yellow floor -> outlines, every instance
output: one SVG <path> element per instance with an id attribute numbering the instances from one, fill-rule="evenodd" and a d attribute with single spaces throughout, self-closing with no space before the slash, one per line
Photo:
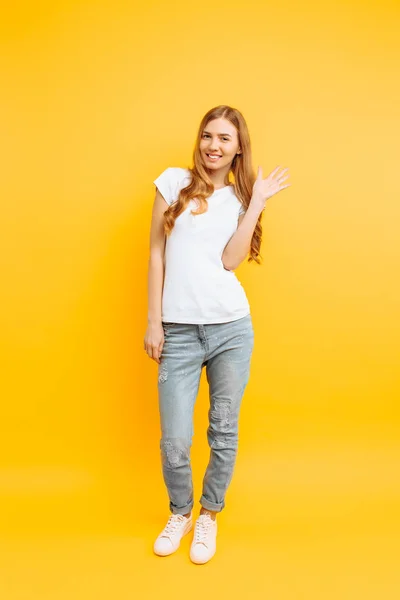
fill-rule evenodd
<path id="1" fill-rule="evenodd" d="M 226 507 L 219 517 L 217 555 L 206 565 L 193 565 L 188 557 L 191 534 L 187 535 L 176 554 L 162 559 L 152 554 L 152 542 L 167 518 L 165 490 L 155 462 L 142 469 L 143 481 L 152 476 L 151 498 L 137 498 L 133 484 L 119 477 L 97 481 L 83 474 L 60 472 L 59 479 L 79 482 L 68 491 L 59 485 L 58 492 L 42 488 L 28 495 L 14 485 L 14 493 L 2 496 L 1 580 L 0 590 L 3 600 L 35 599 L 40 600 L 162 598 L 245 598 L 283 600 L 351 600 L 371 598 L 390 600 L 400 598 L 400 524 L 399 445 L 387 439 L 364 441 L 331 442 L 313 439 L 309 443 L 293 438 L 270 443 L 267 457 L 265 442 L 261 450 L 254 446 L 241 453 L 226 500 Z M 200 494 L 202 462 L 194 457 L 196 499 Z M 47 481 L 45 473 L 30 473 L 36 481 Z M 47 475 L 54 483 L 58 477 L 49 471 Z"/>

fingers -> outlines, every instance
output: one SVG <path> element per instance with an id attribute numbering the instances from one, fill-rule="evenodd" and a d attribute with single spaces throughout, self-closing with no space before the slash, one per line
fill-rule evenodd
<path id="1" fill-rule="evenodd" d="M 153 350 L 153 357 L 155 361 L 159 364 L 160 364 L 161 360 L 162 349 L 163 347 L 163 342 L 161 342 L 159 346 Z"/>
<path id="2" fill-rule="evenodd" d="M 275 180 L 279 183 L 279 184 L 288 179 L 289 175 L 286 175 L 288 176 L 282 178 L 280 177 Z"/>
<path id="3" fill-rule="evenodd" d="M 275 174 L 283 167 L 279 166 L 278 166 L 269 174 L 268 178 L 269 178 L 273 179 Z M 279 175 L 276 179 L 277 181 L 287 172 L 289 168 L 287 167 L 280 172 Z"/>
<path id="4" fill-rule="evenodd" d="M 160 357 L 159 359 L 160 354 L 158 350 L 158 348 L 149 346 L 147 352 L 148 356 L 152 359 L 159 364 L 160 362 Z"/>
<path id="5" fill-rule="evenodd" d="M 160 364 L 160 359 L 164 342 L 160 342 L 162 343 L 158 346 L 159 347 L 150 345 L 144 344 L 144 348 L 148 356 L 152 359 L 159 364 Z"/>
<path id="6" fill-rule="evenodd" d="M 279 165 L 265 178 L 270 180 L 272 180 L 271 179 L 280 183 L 282 181 L 286 180 L 287 176 L 284 178 L 281 177 L 289 170 L 289 167 L 283 169 L 279 174 L 279 176 L 274 179 L 274 176 L 277 174 L 280 169 L 282 169 L 281 165 Z M 262 179 L 262 170 L 260 165 L 258 165 L 257 179 Z"/>
<path id="7" fill-rule="evenodd" d="M 280 191 L 288 187 L 290 187 L 291 184 L 285 184 L 287 185 L 280 186 L 279 191 Z"/>
<path id="8" fill-rule="evenodd" d="M 277 172 L 281 167 L 280 165 L 278 166 L 270 173 L 268 177 L 272 178 Z"/>
<path id="9" fill-rule="evenodd" d="M 283 175 L 287 172 L 289 168 L 286 168 L 282 170 L 277 179 L 281 179 L 282 178 L 282 174 Z"/>

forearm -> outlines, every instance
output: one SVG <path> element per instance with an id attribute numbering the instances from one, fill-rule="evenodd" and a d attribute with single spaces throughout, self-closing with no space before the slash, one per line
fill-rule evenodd
<path id="1" fill-rule="evenodd" d="M 250 250 L 252 238 L 261 210 L 254 206 L 250 205 L 236 231 L 229 241 L 224 250 L 222 256 L 222 261 L 226 269 L 233 270 L 245 259 Z"/>
<path id="2" fill-rule="evenodd" d="M 148 266 L 148 323 L 161 323 L 162 307 L 162 297 L 164 277 L 164 269 L 163 256 L 159 254 L 150 254 Z"/>

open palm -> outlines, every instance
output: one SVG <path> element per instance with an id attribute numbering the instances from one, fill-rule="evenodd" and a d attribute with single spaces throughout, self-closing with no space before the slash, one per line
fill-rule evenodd
<path id="1" fill-rule="evenodd" d="M 288 174 L 284 178 L 284 174 L 288 171 L 288 167 L 284 169 L 278 174 L 279 169 L 281 169 L 281 165 L 277 167 L 263 180 L 261 165 L 258 169 L 257 177 L 254 183 L 252 193 L 252 203 L 255 202 L 259 208 L 264 209 L 266 201 L 272 196 L 291 185 L 282 183 L 288 179 Z"/>

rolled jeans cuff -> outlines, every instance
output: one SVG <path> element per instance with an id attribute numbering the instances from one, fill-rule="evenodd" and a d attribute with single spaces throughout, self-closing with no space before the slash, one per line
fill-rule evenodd
<path id="1" fill-rule="evenodd" d="M 200 503 L 203 508 L 214 512 L 221 512 L 225 505 L 225 503 L 224 502 L 220 503 L 215 503 L 211 502 L 204 497 L 204 495 L 202 495 L 200 499 Z"/>
<path id="2" fill-rule="evenodd" d="M 179 514 L 183 515 L 187 514 L 191 512 L 193 508 L 194 503 L 193 501 L 183 507 L 178 507 L 174 506 L 170 501 L 170 509 L 173 514 Z"/>

